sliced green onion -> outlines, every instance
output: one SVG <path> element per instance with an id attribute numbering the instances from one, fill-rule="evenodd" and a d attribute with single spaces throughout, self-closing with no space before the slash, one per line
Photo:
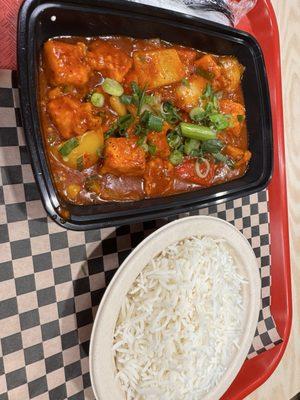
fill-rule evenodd
<path id="1" fill-rule="evenodd" d="M 192 109 L 189 114 L 190 118 L 195 121 L 201 121 L 205 115 L 205 113 L 201 107 L 196 107 Z"/>
<path id="2" fill-rule="evenodd" d="M 203 96 L 204 98 L 208 98 L 212 97 L 213 93 L 212 87 L 211 84 L 208 83 L 205 88 L 203 92 Z"/>
<path id="3" fill-rule="evenodd" d="M 227 156 L 219 152 L 220 153 L 217 153 L 213 154 L 214 158 L 219 162 L 221 162 L 227 165 L 231 169 L 233 169 L 235 166 L 234 162 Z"/>
<path id="4" fill-rule="evenodd" d="M 114 80 L 110 78 L 105 78 L 102 84 L 102 85 L 104 92 L 105 92 L 111 95 L 119 97 L 120 96 L 124 93 L 124 90 L 121 84 L 115 80 Z"/>
<path id="5" fill-rule="evenodd" d="M 131 95 L 127 95 L 123 94 L 120 96 L 120 100 L 123 104 L 128 105 L 132 103 L 132 97 Z"/>
<path id="6" fill-rule="evenodd" d="M 217 114 L 213 114 L 209 116 L 210 121 L 212 122 L 217 130 L 223 130 L 227 128 L 228 128 L 231 115 L 219 114 L 218 112 Z"/>
<path id="7" fill-rule="evenodd" d="M 74 148 L 75 148 L 79 146 L 79 142 L 78 138 L 74 137 L 65 142 L 59 149 L 60 154 L 64 157 L 68 156 Z"/>
<path id="8" fill-rule="evenodd" d="M 168 102 L 164 102 L 161 107 L 161 113 L 163 114 L 163 118 L 168 122 L 172 124 L 174 124 L 182 119 L 178 112 L 178 110 L 176 107 L 175 108 L 171 102 L 167 101 Z"/>
<path id="9" fill-rule="evenodd" d="M 103 147 L 99 147 L 96 151 L 97 156 L 100 158 L 102 157 L 103 149 Z"/>
<path id="10" fill-rule="evenodd" d="M 184 86 L 189 87 L 190 87 L 190 83 L 188 79 L 187 78 L 183 78 L 181 82 Z"/>
<path id="11" fill-rule="evenodd" d="M 174 150 L 171 154 L 169 158 L 170 162 L 174 165 L 180 165 L 178 164 L 182 163 L 183 159 L 183 154 L 178 150 Z"/>
<path id="12" fill-rule="evenodd" d="M 204 141 L 201 148 L 204 153 L 219 153 L 222 148 L 224 147 L 224 143 L 219 140 L 215 139 L 211 140 Z"/>
<path id="13" fill-rule="evenodd" d="M 210 80 L 214 79 L 215 75 L 215 74 L 209 71 L 207 71 L 199 67 L 197 67 L 195 71 L 197 75 L 198 75 L 208 80 Z"/>
<path id="14" fill-rule="evenodd" d="M 148 143 L 148 150 L 151 155 L 155 155 L 156 154 L 156 150 L 157 150 L 155 145 L 154 145 L 150 143 Z"/>
<path id="15" fill-rule="evenodd" d="M 171 149 L 177 149 L 182 143 L 182 137 L 175 129 L 167 134 L 167 140 L 169 145 Z"/>
<path id="16" fill-rule="evenodd" d="M 192 139 L 188 139 L 185 141 L 184 148 L 184 153 L 187 155 L 193 155 L 194 151 L 199 149 L 200 143 L 198 140 Z"/>
<path id="17" fill-rule="evenodd" d="M 181 131 L 183 136 L 186 137 L 197 140 L 202 141 L 203 141 L 216 138 L 216 132 L 215 132 L 211 129 L 207 127 L 193 124 L 189 123 L 182 122 L 180 125 Z"/>
<path id="18" fill-rule="evenodd" d="M 140 121 L 143 125 L 147 125 L 150 117 L 150 113 L 151 114 L 149 110 L 144 110 L 140 117 Z"/>
<path id="19" fill-rule="evenodd" d="M 148 128 L 152 131 L 156 131 L 159 132 L 162 130 L 163 126 L 163 119 L 160 117 L 153 115 L 155 114 L 150 114 L 149 117 L 147 124 Z"/>
<path id="20" fill-rule="evenodd" d="M 143 143 L 139 146 L 146 152 L 148 152 L 149 148 L 149 145 L 148 144 L 144 142 L 145 143 Z"/>
<path id="21" fill-rule="evenodd" d="M 92 95 L 90 100 L 92 104 L 96 107 L 103 107 L 105 99 L 103 94 L 102 93 L 94 92 Z"/>
<path id="22" fill-rule="evenodd" d="M 81 171 L 84 169 L 84 164 L 83 155 L 81 155 L 81 156 L 77 158 L 76 165 L 77 163 L 77 168 L 80 172 Z"/>
<path id="23" fill-rule="evenodd" d="M 238 122 L 241 123 L 245 120 L 245 116 L 243 115 L 237 115 Z"/>

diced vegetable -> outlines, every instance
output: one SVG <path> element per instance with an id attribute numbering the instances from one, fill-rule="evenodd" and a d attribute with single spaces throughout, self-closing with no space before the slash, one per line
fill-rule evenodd
<path id="1" fill-rule="evenodd" d="M 202 77 L 194 74 L 189 77 L 189 85 L 187 86 L 181 82 L 176 87 L 174 92 L 175 96 L 174 102 L 177 107 L 186 111 L 190 111 L 193 108 L 199 105 L 199 99 L 203 93 L 208 81 Z"/>
<path id="2" fill-rule="evenodd" d="M 183 154 L 178 150 L 174 150 L 171 154 L 169 158 L 170 162 L 174 165 L 180 165 L 178 164 L 182 163 L 183 159 Z"/>
<path id="3" fill-rule="evenodd" d="M 124 104 L 121 102 L 119 97 L 115 96 L 111 96 L 109 100 L 112 108 L 119 116 L 123 116 L 127 114 L 127 110 Z"/>
<path id="4" fill-rule="evenodd" d="M 142 86 L 146 85 L 150 90 L 164 85 L 168 85 L 179 81 L 185 77 L 185 69 L 175 49 L 153 49 L 155 50 L 137 51 L 133 52 L 133 60 L 136 73 L 138 77 L 138 81 Z"/>
<path id="5" fill-rule="evenodd" d="M 182 122 L 180 125 L 181 131 L 183 136 L 193 139 L 203 141 L 216 138 L 216 132 L 215 132 L 211 129 L 207 127 L 193 124 L 189 123 Z"/>
<path id="6" fill-rule="evenodd" d="M 110 78 L 105 78 L 102 84 L 102 87 L 105 93 L 107 93 L 113 96 L 121 96 L 124 92 L 124 90 L 121 84 L 115 80 Z"/>
<path id="7" fill-rule="evenodd" d="M 93 165 L 98 161 L 101 150 L 103 147 L 103 134 L 101 130 L 95 131 L 88 131 L 83 135 L 75 139 L 77 140 L 78 144 L 74 147 L 67 153 L 62 154 L 61 150 L 69 141 L 65 142 L 62 147 L 59 148 L 59 152 L 64 157 L 62 158 L 64 163 L 71 168 L 80 170 L 80 171 Z"/>
<path id="8" fill-rule="evenodd" d="M 224 57 L 220 57 L 219 61 L 222 67 L 222 73 L 226 89 L 229 91 L 233 91 L 237 89 L 237 88 L 240 83 L 242 75 L 244 71 L 244 68 L 238 61 L 235 57 L 227 56 L 222 56 Z"/>
<path id="9" fill-rule="evenodd" d="M 212 55 L 206 54 L 199 59 L 194 62 L 196 69 L 195 73 L 211 81 L 214 88 L 215 89 L 220 89 L 222 86 L 221 68 L 216 61 Z"/>
<path id="10" fill-rule="evenodd" d="M 68 156 L 72 151 L 74 149 L 78 146 L 79 146 L 79 139 L 76 137 L 74 137 L 63 143 L 64 144 L 60 146 L 58 150 L 59 150 L 60 154 L 64 157 Z"/>
<path id="11" fill-rule="evenodd" d="M 91 97 L 91 102 L 95 107 L 99 107 L 99 108 L 103 107 L 105 99 L 103 94 L 98 92 L 94 92 Z"/>

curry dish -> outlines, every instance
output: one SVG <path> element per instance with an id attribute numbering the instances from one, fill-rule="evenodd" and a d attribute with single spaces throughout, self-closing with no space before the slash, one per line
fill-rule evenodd
<path id="1" fill-rule="evenodd" d="M 93 38 L 69 37 L 50 39 L 44 45 L 40 61 L 39 78 L 40 112 L 45 145 L 55 186 L 60 196 L 67 202 L 80 205 L 98 203 L 105 201 L 124 201 L 163 196 L 204 188 L 238 178 L 245 174 L 251 155 L 248 149 L 244 102 L 241 85 L 244 68 L 235 57 L 207 54 L 194 49 L 171 44 L 158 39 L 144 40 L 122 37 L 105 37 Z"/>

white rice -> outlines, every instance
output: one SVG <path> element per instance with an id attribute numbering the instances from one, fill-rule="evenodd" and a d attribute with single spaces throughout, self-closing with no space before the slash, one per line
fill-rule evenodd
<path id="1" fill-rule="evenodd" d="M 247 282 L 237 272 L 237 267 L 226 242 L 209 237 L 192 237 L 170 246 L 152 260 L 138 276 L 124 300 L 115 329 L 113 347 L 117 372 L 116 377 L 124 391 L 124 399 L 129 400 L 199 400 L 216 386 L 223 376 L 230 360 L 237 350 L 241 331 L 243 306 L 242 301 L 242 285 Z"/>

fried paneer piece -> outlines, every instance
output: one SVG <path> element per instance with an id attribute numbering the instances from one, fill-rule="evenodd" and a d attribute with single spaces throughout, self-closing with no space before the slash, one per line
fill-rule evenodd
<path id="1" fill-rule="evenodd" d="M 69 85 L 80 86 L 85 85 L 88 81 L 90 76 L 91 70 L 85 61 L 86 49 L 86 45 L 82 43 L 71 44 L 55 40 L 49 40 L 44 45 L 44 55 L 50 82 L 54 85 Z"/>
<path id="2" fill-rule="evenodd" d="M 174 49 L 162 49 L 158 50 L 142 51 L 137 51 L 133 53 L 134 68 L 138 79 L 138 84 L 142 87 L 147 86 L 148 89 L 152 89 L 177 82 L 184 78 L 185 74 L 185 68 L 179 57 L 178 52 Z"/>
<path id="3" fill-rule="evenodd" d="M 208 82 L 209 81 L 204 78 L 195 74 L 191 76 L 188 79 L 187 83 L 180 83 L 175 89 L 175 105 L 181 109 L 188 111 L 193 108 L 199 105 L 199 99 L 203 93 L 203 92 Z"/>
<path id="4" fill-rule="evenodd" d="M 124 52 L 118 48 L 107 42 L 102 40 L 96 40 L 90 44 L 89 49 L 87 53 L 87 59 L 89 64 L 93 70 L 100 71 L 106 77 L 117 80 L 118 82 L 122 82 L 125 76 L 132 66 L 132 59 Z"/>
<path id="5" fill-rule="evenodd" d="M 110 138 L 106 141 L 105 145 L 104 154 L 105 160 L 100 172 L 101 174 L 110 173 L 117 176 L 123 176 L 121 175 L 132 176 L 143 176 L 145 171 L 146 163 L 146 156 L 145 152 L 141 147 L 136 144 L 136 138 L 121 138 Z"/>
<path id="6" fill-rule="evenodd" d="M 231 100 L 227 99 L 224 99 L 219 101 L 219 103 L 220 111 L 225 114 L 229 114 L 231 115 L 230 122 L 230 126 L 224 131 L 235 136 L 239 136 L 241 132 L 244 123 L 245 115 L 245 110 L 244 106 Z"/>
<path id="7" fill-rule="evenodd" d="M 65 140 L 75 135 L 81 135 L 87 131 L 95 129 L 100 126 L 100 119 L 92 114 L 92 107 L 91 103 L 82 103 L 77 99 L 70 95 L 57 97 L 49 101 L 47 106 L 47 110 L 53 123 L 57 128 L 60 134 Z"/>
<path id="8" fill-rule="evenodd" d="M 150 160 L 147 164 L 145 173 L 144 178 L 144 188 L 146 196 L 157 196 L 166 194 L 172 189 L 174 180 L 174 168 L 172 164 L 168 160 L 164 160 L 160 158 L 156 158 Z"/>

